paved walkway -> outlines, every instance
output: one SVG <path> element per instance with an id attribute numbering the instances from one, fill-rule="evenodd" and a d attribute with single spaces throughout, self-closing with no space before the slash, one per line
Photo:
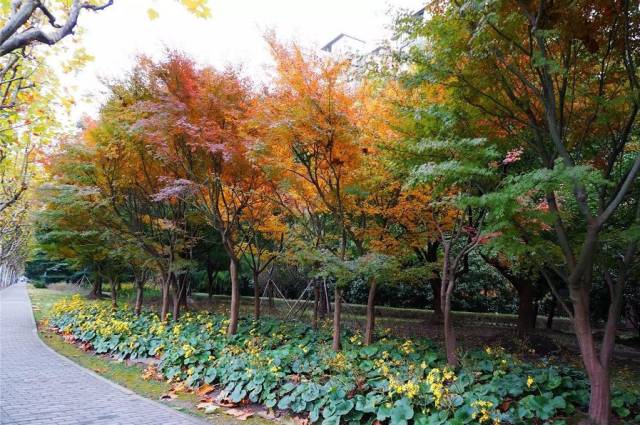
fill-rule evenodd
<path id="1" fill-rule="evenodd" d="M 184 415 L 158 403 L 141 397 L 88 371 L 56 353 L 44 344 L 37 335 L 29 298 L 24 283 L 0 290 L 0 424 L 59 425 L 103 424 L 152 425 L 185 425 L 204 424 L 205 422 Z"/>

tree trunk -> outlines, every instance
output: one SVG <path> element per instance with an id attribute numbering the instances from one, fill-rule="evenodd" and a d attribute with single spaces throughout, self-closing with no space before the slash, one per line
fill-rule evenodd
<path id="1" fill-rule="evenodd" d="M 181 297 L 181 291 L 180 278 L 173 273 L 171 280 L 171 286 L 173 290 L 172 299 L 173 303 L 172 304 L 173 308 L 172 309 L 172 320 L 177 321 L 180 315 Z"/>
<path id="2" fill-rule="evenodd" d="M 320 296 L 319 305 L 319 315 L 320 319 L 325 320 L 328 310 L 328 293 L 325 281 L 324 280 L 319 290 L 319 298 Z"/>
<path id="3" fill-rule="evenodd" d="M 448 365 L 454 367 L 458 366 L 457 346 L 456 339 L 451 312 L 451 293 L 453 288 L 454 282 L 452 281 L 453 277 L 449 276 L 449 273 L 445 272 L 443 276 L 441 288 L 441 307 L 443 312 L 444 326 L 444 337 L 447 360 Z"/>
<path id="4" fill-rule="evenodd" d="M 162 322 L 166 322 L 169 309 L 170 287 L 170 277 L 165 275 L 165 279 L 162 282 L 162 288 L 161 286 L 162 296 L 161 312 L 160 316 Z"/>
<path id="5" fill-rule="evenodd" d="M 118 283 L 114 280 L 110 280 L 111 292 L 111 296 L 112 306 L 114 309 L 117 308 L 117 303 Z"/>
<path id="6" fill-rule="evenodd" d="M 591 385 L 589 408 L 589 419 L 582 422 L 586 424 L 603 425 L 609 425 L 611 408 L 610 401 L 610 383 L 608 369 L 608 365 L 602 365 L 596 353 L 596 349 L 591 327 L 589 315 L 588 293 L 584 290 L 570 288 L 570 295 L 572 302 L 574 313 L 574 325 L 579 346 L 583 361 Z M 607 349 L 603 346 L 602 350 Z"/>
<path id="7" fill-rule="evenodd" d="M 319 283 L 316 279 L 314 282 L 314 305 L 313 318 L 312 325 L 314 330 L 318 329 L 319 310 L 320 304 L 320 290 Z"/>
<path id="8" fill-rule="evenodd" d="M 335 298 L 334 303 L 333 333 L 333 342 L 332 347 L 334 351 L 339 351 L 341 347 L 341 320 L 342 298 L 342 290 L 336 285 L 334 293 Z"/>
<path id="9" fill-rule="evenodd" d="M 553 322 L 558 304 L 558 301 L 554 298 L 553 297 L 552 302 L 547 318 L 546 325 L 546 329 L 552 329 L 553 323 Z"/>
<path id="10" fill-rule="evenodd" d="M 96 277 L 92 285 L 92 289 L 89 295 L 88 296 L 89 299 L 101 299 L 102 297 L 102 280 L 100 277 Z"/>
<path id="11" fill-rule="evenodd" d="M 373 342 L 373 338 L 375 326 L 375 306 L 376 282 L 376 278 L 370 278 L 370 285 L 367 303 L 366 316 L 366 324 L 364 338 L 364 345 L 369 345 Z"/>
<path id="12" fill-rule="evenodd" d="M 145 283 L 143 279 L 136 279 L 136 298 L 134 312 L 135 315 L 138 316 L 141 314 L 141 311 L 143 303 L 144 285 Z"/>
<path id="13" fill-rule="evenodd" d="M 186 273 L 178 279 L 179 288 L 179 300 L 181 307 L 183 307 L 185 311 L 189 311 L 188 302 L 188 298 L 190 286 L 190 277 L 188 273 Z"/>
<path id="14" fill-rule="evenodd" d="M 432 319 L 432 323 L 437 324 L 443 324 L 443 311 L 441 301 L 441 279 L 431 279 L 430 282 L 433 294 L 433 307 L 434 311 Z"/>
<path id="15" fill-rule="evenodd" d="M 231 292 L 230 319 L 227 335 L 231 336 L 235 335 L 237 331 L 239 314 L 240 300 L 240 294 L 238 276 L 238 270 L 239 266 L 237 258 L 231 257 L 229 269 L 231 282 Z"/>
<path id="16" fill-rule="evenodd" d="M 527 280 L 522 280 L 516 287 L 519 299 L 518 313 L 517 332 L 521 338 L 527 337 L 535 328 L 535 318 L 536 314 L 535 307 L 535 303 L 534 288 L 531 282 Z"/>
<path id="17" fill-rule="evenodd" d="M 211 300 L 213 295 L 213 287 L 214 277 L 212 265 L 208 261 L 207 263 L 207 279 L 208 283 L 207 288 L 208 296 L 209 300 Z M 216 273 L 217 275 L 217 270 Z"/>
<path id="18" fill-rule="evenodd" d="M 257 271 L 253 271 L 254 291 L 254 318 L 257 322 L 260 318 L 261 311 L 260 310 L 260 295 L 259 274 Z"/>
<path id="19" fill-rule="evenodd" d="M 608 369 L 603 368 L 598 365 L 594 371 L 589 374 L 590 383 L 591 387 L 590 391 L 589 414 L 589 418 L 582 423 L 592 425 L 609 425 L 611 417 L 611 405 L 610 378 L 608 373 Z"/>

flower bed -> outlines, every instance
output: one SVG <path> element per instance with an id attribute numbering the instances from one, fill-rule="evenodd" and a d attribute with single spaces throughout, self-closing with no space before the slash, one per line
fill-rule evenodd
<path id="1" fill-rule="evenodd" d="M 543 363 L 536 365 L 522 362 L 498 348 L 466 353 L 462 360 L 462 367 L 454 371 L 446 367 L 440 350 L 429 340 L 402 340 L 382 336 L 374 345 L 362 346 L 360 334 L 345 332 L 343 350 L 337 353 L 331 350 L 330 333 L 326 330 L 316 331 L 305 325 L 272 320 L 241 320 L 237 336 L 226 338 L 227 318 L 203 313 L 195 315 L 186 313 L 178 322 L 163 324 L 155 313 L 145 312 L 137 318 L 128 307 L 113 311 L 107 303 L 83 301 L 78 295 L 54 305 L 49 322 L 51 326 L 100 353 L 109 353 L 121 358 L 155 357 L 159 359 L 158 370 L 167 380 L 182 381 L 193 388 L 214 383 L 232 403 L 248 400 L 308 417 L 312 423 L 334 424 L 345 423 L 357 424 L 377 421 L 393 424 L 501 424 L 562 423 L 588 404 L 588 381 L 581 371 L 568 367 Z M 619 417 L 640 419 L 639 394 L 614 392 L 613 405 Z"/>

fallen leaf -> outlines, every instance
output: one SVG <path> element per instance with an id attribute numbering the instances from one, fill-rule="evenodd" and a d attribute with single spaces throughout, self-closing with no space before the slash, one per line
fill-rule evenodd
<path id="1" fill-rule="evenodd" d="M 182 381 L 177 383 L 172 387 L 171 391 L 177 393 L 184 393 L 189 392 L 191 391 L 189 387 Z"/>
<path id="2" fill-rule="evenodd" d="M 232 408 L 226 410 L 223 412 L 234 417 L 239 420 L 243 421 L 254 415 L 254 412 L 248 409 Z"/>
<path id="3" fill-rule="evenodd" d="M 155 365 L 149 365 L 143 372 L 142 376 L 144 380 L 159 380 L 159 381 L 163 380 L 163 377 L 161 373 L 160 373 Z"/>
<path id="4" fill-rule="evenodd" d="M 203 396 L 213 391 L 215 387 L 209 384 L 204 384 L 198 388 L 196 392 L 198 396 Z"/>

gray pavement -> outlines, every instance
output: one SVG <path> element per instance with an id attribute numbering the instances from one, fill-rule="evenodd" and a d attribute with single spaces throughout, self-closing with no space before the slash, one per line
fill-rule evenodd
<path id="1" fill-rule="evenodd" d="M 117 424 L 138 425 L 154 424 L 173 425 L 191 425 L 208 423 L 180 413 L 159 403 L 141 397 L 81 367 L 54 352 L 41 341 L 36 332 L 30 301 L 24 284 L 17 284 L 0 291 L 0 424 L 61 425 Z"/>

